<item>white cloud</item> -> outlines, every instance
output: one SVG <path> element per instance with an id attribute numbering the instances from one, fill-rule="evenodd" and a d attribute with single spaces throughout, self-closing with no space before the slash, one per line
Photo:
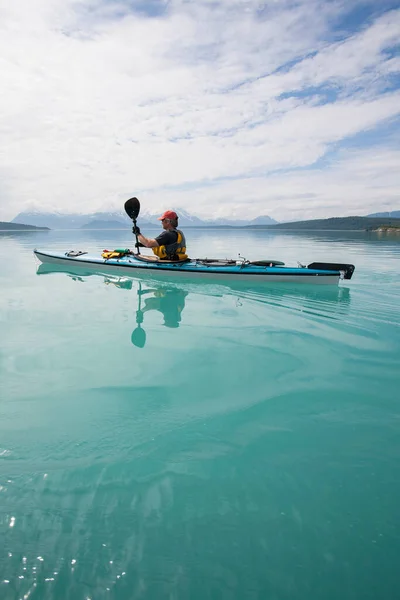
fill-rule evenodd
<path id="1" fill-rule="evenodd" d="M 350 136 L 378 128 L 400 113 L 400 93 L 397 89 L 386 90 L 392 76 L 400 71 L 399 59 L 388 52 L 395 44 L 400 30 L 400 10 L 389 12 L 364 25 L 359 32 L 337 39 L 338 33 L 331 30 L 331 23 L 344 16 L 344 4 L 313 1 L 265 3 L 251 0 L 195 1 L 172 0 L 165 3 L 166 13 L 154 18 L 128 10 L 128 4 L 83 0 L 27 0 L 0 8 L 0 165 L 1 173 L 0 218 L 8 219 L 27 206 L 87 212 L 116 204 L 136 193 L 153 209 L 164 208 L 171 202 L 197 214 L 227 215 L 244 209 L 253 216 L 266 212 L 279 219 L 319 217 L 362 212 L 366 202 L 372 211 L 384 200 L 398 209 L 396 147 L 385 142 L 358 153 L 341 151 L 340 160 L 315 170 L 314 164 Z M 355 164 L 361 170 L 357 155 L 374 167 L 358 178 L 347 166 Z M 325 85 L 332 96 L 325 105 Z"/>
<path id="2" fill-rule="evenodd" d="M 361 151 L 346 150 L 326 168 L 307 170 L 299 170 L 286 173 L 275 173 L 267 179 L 255 177 L 224 181 L 209 186 L 206 190 L 196 190 L 191 193 L 192 201 L 198 215 L 206 218 L 210 215 L 223 216 L 227 214 L 238 217 L 243 216 L 254 217 L 260 214 L 268 214 L 278 220 L 296 220 L 337 216 L 365 215 L 378 210 L 390 210 L 400 205 L 400 172 L 398 168 L 400 161 L 400 150 L 387 150 L 377 151 L 373 149 Z M 176 207 L 183 206 L 186 195 L 185 191 L 164 190 L 163 196 L 165 203 Z M 145 197 L 150 203 L 159 204 L 157 193 L 150 193 Z"/>

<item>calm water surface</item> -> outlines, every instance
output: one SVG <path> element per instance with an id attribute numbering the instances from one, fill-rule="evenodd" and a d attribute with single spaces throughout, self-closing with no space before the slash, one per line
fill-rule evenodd
<path id="1" fill-rule="evenodd" d="M 400 241 L 396 238 L 348 234 L 297 235 L 260 232 L 187 230 L 191 255 L 280 259 L 292 264 L 323 260 L 355 263 L 355 278 L 333 289 L 299 285 L 228 285 L 177 280 L 131 279 L 39 270 L 32 248 L 97 250 L 132 245 L 130 235 L 124 232 L 58 232 L 0 235 L 1 264 L 0 269 L 0 600 L 114 600 L 152 599 L 390 600 L 399 598 L 400 412 Z"/>

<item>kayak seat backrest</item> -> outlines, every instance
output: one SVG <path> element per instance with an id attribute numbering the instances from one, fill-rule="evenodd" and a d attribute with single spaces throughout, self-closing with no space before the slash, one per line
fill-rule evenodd
<path id="1" fill-rule="evenodd" d="M 250 261 L 248 264 L 255 266 L 263 266 L 267 267 L 278 266 L 284 266 L 285 264 L 284 262 L 275 260 L 268 260 L 264 260 L 254 261 Z"/>

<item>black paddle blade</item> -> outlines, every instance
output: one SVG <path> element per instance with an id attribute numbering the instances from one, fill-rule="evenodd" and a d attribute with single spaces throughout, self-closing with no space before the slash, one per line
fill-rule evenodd
<path id="1" fill-rule="evenodd" d="M 131 339 L 132 344 L 139 348 L 143 348 L 146 342 L 146 334 L 144 330 L 139 326 L 134 330 L 132 334 Z"/>
<path id="2" fill-rule="evenodd" d="M 139 214 L 140 210 L 140 204 L 139 200 L 135 197 L 133 197 L 125 202 L 124 207 L 127 214 L 131 219 L 135 221 L 137 218 Z"/>

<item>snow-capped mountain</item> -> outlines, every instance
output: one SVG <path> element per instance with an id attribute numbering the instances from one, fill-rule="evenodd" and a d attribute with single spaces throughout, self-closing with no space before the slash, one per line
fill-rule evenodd
<path id="1" fill-rule="evenodd" d="M 104 228 L 110 228 L 110 225 L 105 224 L 111 222 L 117 225 L 120 223 L 122 228 L 131 226 L 131 221 L 124 211 L 108 212 L 98 212 L 90 214 L 65 214 L 58 212 L 50 212 L 26 211 L 18 214 L 11 222 L 32 225 L 54 229 L 71 229 L 90 228 L 93 222 L 104 222 Z M 210 220 L 203 220 L 189 213 L 181 208 L 173 208 L 179 216 L 179 227 L 204 227 L 227 226 L 242 226 L 268 224 L 275 224 L 276 222 L 268 216 L 260 216 L 252 220 L 237 220 L 221 218 Z M 160 228 L 159 213 L 155 214 L 142 210 L 138 220 L 139 227 L 155 227 Z"/>
<path id="2" fill-rule="evenodd" d="M 21 223 L 39 226 L 45 226 L 51 229 L 79 229 L 96 221 L 111 222 L 121 223 L 121 227 L 129 227 L 131 221 L 124 212 L 119 212 L 83 214 L 64 214 L 57 212 L 36 212 L 21 212 L 11 221 L 14 223 Z"/>
<path id="3" fill-rule="evenodd" d="M 203 227 L 207 225 L 207 222 L 202 220 L 196 216 L 192 215 L 183 209 L 178 207 L 173 207 L 169 209 L 174 211 L 178 214 L 179 218 L 179 226 Z M 154 225 L 160 226 L 160 220 L 159 222 L 160 213 L 154 214 L 145 210 L 140 212 L 140 221 L 145 220 L 150 223 Z"/>

